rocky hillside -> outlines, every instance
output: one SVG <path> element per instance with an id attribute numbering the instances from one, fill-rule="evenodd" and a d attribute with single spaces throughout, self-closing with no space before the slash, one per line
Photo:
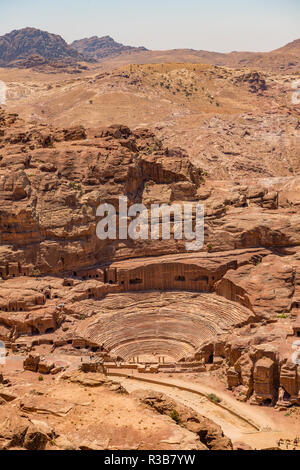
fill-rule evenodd
<path id="1" fill-rule="evenodd" d="M 46 64 L 52 61 L 62 61 L 73 62 L 82 61 L 83 57 L 75 50 L 69 46 L 61 36 L 53 34 L 33 28 L 26 28 L 19 30 L 15 30 L 1 37 L 0 38 L 0 66 L 23 66 L 27 67 L 32 65 L 40 64 Z"/>
<path id="2" fill-rule="evenodd" d="M 126 46 L 120 43 L 117 43 L 114 39 L 109 36 L 100 37 L 94 36 L 92 37 L 74 41 L 71 45 L 72 49 L 73 48 L 85 57 L 97 61 L 104 58 L 118 55 L 123 53 L 127 53 L 143 51 L 147 51 L 146 47 L 136 47 Z"/>
<path id="3" fill-rule="evenodd" d="M 261 53 L 244 51 L 227 53 L 221 53 L 190 49 L 178 49 L 159 51 L 148 50 L 144 47 L 137 47 L 127 46 L 117 42 L 109 36 L 99 37 L 97 36 L 76 40 L 69 46 L 61 36 L 30 27 L 19 30 L 15 30 L 5 35 L 0 38 L 0 67 L 11 67 L 38 68 L 43 70 L 49 66 L 60 69 L 64 66 L 68 66 L 82 62 L 105 62 L 106 65 L 118 67 L 129 64 L 178 63 L 198 63 L 237 68 L 251 68 L 283 73 L 287 72 L 298 73 L 300 69 L 300 39 L 296 40 L 274 51 Z"/>
<path id="4" fill-rule="evenodd" d="M 109 56 L 105 59 L 112 65 L 119 66 L 131 63 L 138 64 L 171 63 L 197 63 L 236 68 L 249 68 L 282 73 L 298 73 L 300 69 L 300 61 L 299 40 L 297 40 L 281 48 L 268 52 L 258 52 L 236 51 L 225 53 L 212 52 L 203 50 L 185 49 L 177 49 L 157 51 L 153 50 L 144 51 L 142 50 L 132 51 L 130 56 L 127 54 L 121 54 L 117 56 Z"/>
<path id="5" fill-rule="evenodd" d="M 288 54 L 294 54 L 300 56 L 300 39 L 297 39 L 274 51 L 272 52 L 285 52 Z"/>
<path id="6" fill-rule="evenodd" d="M 293 83 L 297 78 L 297 74 L 286 76 L 279 74 L 252 71 L 248 69 L 239 70 L 198 64 L 169 64 L 131 65 L 118 70 L 104 72 L 101 65 L 93 73 L 89 72 L 78 77 L 54 76 L 50 85 L 49 74 L 33 74 L 24 80 L 22 73 L 17 78 L 15 69 L 5 72 L 8 85 L 8 104 L 10 113 L 18 113 L 30 121 L 33 113 L 40 122 L 64 126 L 68 123 L 95 128 L 121 122 L 133 129 L 145 126 L 155 131 L 156 135 L 170 148 L 181 146 L 187 150 L 194 163 L 204 169 L 213 179 L 284 177 L 300 174 L 300 150 L 294 134 L 299 132 L 300 106 L 292 106 Z"/>

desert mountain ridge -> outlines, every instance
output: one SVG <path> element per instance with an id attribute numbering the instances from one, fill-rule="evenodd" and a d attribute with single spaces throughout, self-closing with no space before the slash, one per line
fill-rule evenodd
<path id="1" fill-rule="evenodd" d="M 142 64 L 172 62 L 201 63 L 236 68 L 249 67 L 281 72 L 297 72 L 300 68 L 300 38 L 278 49 L 268 52 L 257 52 L 235 51 L 228 53 L 224 53 L 190 49 L 177 49 L 156 51 L 147 49 L 143 46 L 139 47 L 128 46 L 117 42 L 110 36 L 99 37 L 95 36 L 74 41 L 72 44 L 68 44 L 61 36 L 34 28 L 28 27 L 19 30 L 15 30 L 0 37 L 0 67 L 15 67 L 28 68 L 46 66 L 51 66 L 55 68 L 72 65 L 77 67 L 78 71 L 83 67 L 79 65 L 83 62 L 104 62 L 112 66 L 126 65 L 130 63 Z"/>
<path id="2" fill-rule="evenodd" d="M 84 61 L 84 57 L 80 55 L 77 51 L 70 47 L 61 36 L 37 29 L 28 27 L 20 30 L 15 30 L 0 37 L 0 66 L 25 67 L 30 66 L 30 58 L 33 64 L 53 61 L 63 61 L 68 60 L 73 62 Z"/>
<path id="3" fill-rule="evenodd" d="M 97 61 L 100 59 L 111 56 L 120 54 L 124 52 L 126 53 L 144 51 L 148 50 L 144 47 L 138 47 L 126 46 L 122 44 L 115 41 L 112 37 L 108 36 L 101 37 L 95 36 L 74 41 L 70 46 L 75 49 L 86 58 L 91 59 Z"/>

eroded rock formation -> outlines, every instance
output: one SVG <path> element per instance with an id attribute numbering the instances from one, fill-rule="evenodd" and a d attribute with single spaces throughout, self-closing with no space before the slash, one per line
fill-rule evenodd
<path id="1" fill-rule="evenodd" d="M 299 403 L 299 375 L 291 360 L 294 342 L 299 332 L 299 251 L 298 178 L 258 183 L 250 179 L 243 185 L 231 182 L 205 181 L 203 171 L 191 162 L 185 150 L 167 148 L 147 129 L 130 130 L 127 126 L 117 125 L 92 131 L 81 126 L 65 128 L 29 124 L 1 110 L 0 129 L 1 158 L 0 163 L 1 232 L 0 261 L 0 338 L 16 353 L 47 345 L 53 350 L 76 355 L 84 351 L 98 354 L 104 361 L 120 360 L 126 362 L 137 356 L 163 356 L 173 363 L 184 362 L 225 370 L 229 386 L 242 401 L 250 399 L 254 403 Z M 201 252 L 187 253 L 184 241 L 175 239 L 172 230 L 170 240 L 100 240 L 96 234 L 96 209 L 101 202 L 111 203 L 118 211 L 119 196 L 127 196 L 129 205 L 142 202 L 148 209 L 151 204 L 164 202 L 168 208 L 174 201 L 181 206 L 186 202 L 205 202 L 205 245 Z M 51 374 L 59 365 L 29 356 L 24 369 Z"/>

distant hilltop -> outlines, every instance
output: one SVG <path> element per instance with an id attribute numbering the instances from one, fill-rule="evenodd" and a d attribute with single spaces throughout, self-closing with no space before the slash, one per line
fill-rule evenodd
<path id="1" fill-rule="evenodd" d="M 53 34 L 34 28 L 27 28 L 13 31 L 5 35 L 0 37 L 0 66 L 9 67 L 24 67 L 40 65 L 45 65 L 51 63 L 69 63 L 98 61 L 103 58 L 117 55 L 125 52 L 148 51 L 143 47 L 138 48 L 124 45 L 116 42 L 111 36 L 98 37 L 96 36 L 75 41 L 70 45 L 59 35 Z"/>
<path id="2" fill-rule="evenodd" d="M 147 51 L 146 47 L 138 47 L 126 46 L 120 43 L 117 43 L 112 37 L 108 36 L 100 37 L 94 36 L 92 37 L 74 41 L 71 45 L 72 48 L 76 49 L 76 51 L 85 57 L 97 61 L 104 58 L 120 54 L 124 52 L 132 52 Z"/>
<path id="3" fill-rule="evenodd" d="M 5 35 L 0 37 L 0 67 L 41 67 L 48 66 L 61 68 L 71 66 L 79 71 L 85 68 L 84 62 L 99 62 L 108 61 L 113 62 L 116 66 L 133 63 L 140 64 L 170 62 L 201 63 L 236 68 L 249 67 L 281 72 L 300 72 L 300 38 L 278 49 L 268 52 L 239 52 L 221 53 L 190 49 L 179 49 L 160 51 L 152 51 L 142 47 L 127 46 L 117 42 L 110 36 L 99 37 L 95 36 L 74 41 L 72 44 L 68 44 L 61 36 L 30 27 L 19 30 L 15 30 Z"/>
<path id="4" fill-rule="evenodd" d="M 76 50 L 69 46 L 61 36 L 53 34 L 33 28 L 26 28 L 19 30 L 15 30 L 5 35 L 0 37 L 0 66 L 24 66 L 30 58 L 36 63 L 44 63 L 55 60 L 56 61 L 68 60 L 73 62 L 84 61 L 84 58 Z"/>

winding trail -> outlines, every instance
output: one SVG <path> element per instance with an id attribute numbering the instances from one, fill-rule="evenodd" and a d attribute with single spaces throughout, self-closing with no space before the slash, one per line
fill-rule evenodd
<path id="1" fill-rule="evenodd" d="M 255 434 L 259 440 L 262 434 L 271 433 L 277 433 L 273 421 L 259 408 L 253 406 L 253 410 L 250 405 L 236 401 L 234 398 L 223 392 L 217 391 L 212 387 L 202 384 L 197 384 L 188 382 L 181 379 L 165 378 L 151 376 L 143 374 L 132 374 L 132 371 L 126 372 L 119 372 L 113 371 L 108 371 L 107 375 L 118 377 L 118 381 L 130 392 L 140 389 L 151 390 L 164 393 L 179 402 L 191 408 L 202 415 L 211 419 L 216 423 L 220 425 L 226 435 L 234 441 L 242 440 L 244 442 L 250 441 L 246 437 Z M 221 399 L 221 403 L 216 403 L 209 399 L 208 395 L 213 393 Z"/>

